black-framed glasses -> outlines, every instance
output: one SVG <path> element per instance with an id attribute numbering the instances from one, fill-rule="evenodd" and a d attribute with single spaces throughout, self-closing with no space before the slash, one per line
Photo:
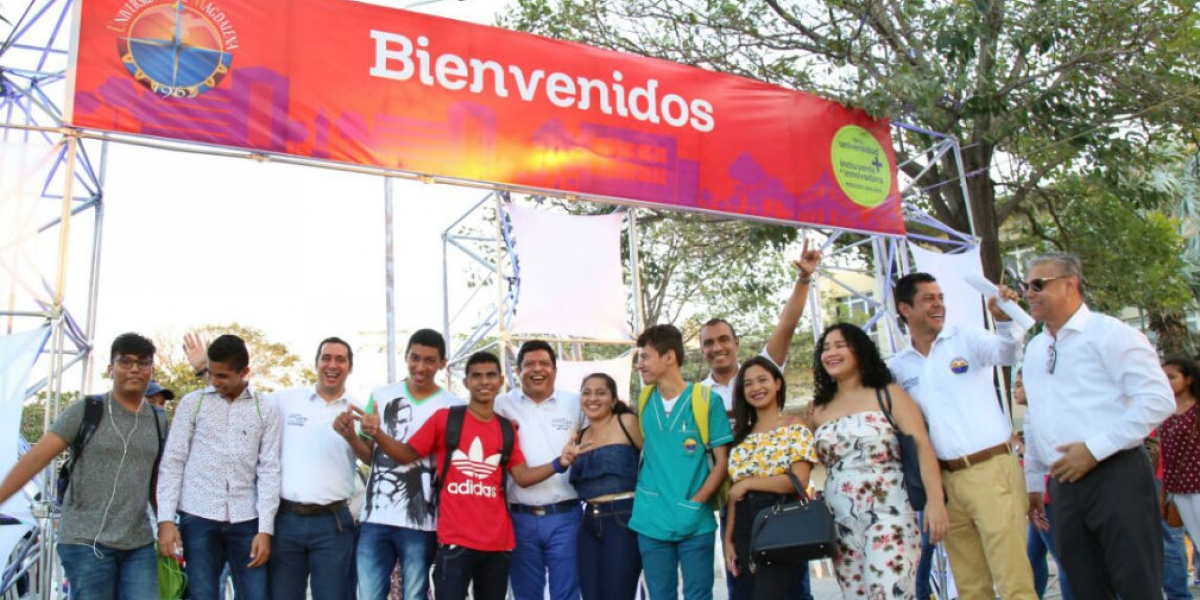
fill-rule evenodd
<path id="1" fill-rule="evenodd" d="M 154 362 L 152 358 L 147 358 L 137 359 L 129 357 L 120 357 L 113 362 L 122 369 L 127 370 L 131 370 L 135 368 L 145 369 L 149 369 L 153 367 Z"/>
<path id="2" fill-rule="evenodd" d="M 1025 282 L 1029 289 L 1035 292 L 1040 292 L 1044 291 L 1046 284 L 1052 281 L 1065 278 L 1067 276 L 1056 276 L 1052 277 L 1038 278 Z"/>
<path id="3" fill-rule="evenodd" d="M 1056 343 L 1052 343 L 1048 348 L 1048 353 L 1047 372 L 1050 374 L 1054 374 L 1056 364 L 1057 356 Z"/>

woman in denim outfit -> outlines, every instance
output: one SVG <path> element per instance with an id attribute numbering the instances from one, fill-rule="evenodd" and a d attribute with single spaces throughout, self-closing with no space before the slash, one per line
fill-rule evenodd
<path id="1" fill-rule="evenodd" d="M 628 528 L 637 480 L 642 435 L 636 417 L 627 404 L 618 398 L 616 382 L 607 374 L 597 373 L 585 378 L 580 393 L 582 411 L 589 421 L 576 438 L 580 453 L 570 471 L 569 479 L 581 498 L 587 499 L 578 536 L 578 575 L 583 600 L 632 600 L 636 594 L 641 565 L 637 534 Z"/>

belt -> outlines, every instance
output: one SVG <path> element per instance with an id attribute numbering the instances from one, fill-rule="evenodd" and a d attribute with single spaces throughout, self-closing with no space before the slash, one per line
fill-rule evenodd
<path id="1" fill-rule="evenodd" d="M 311 504 L 295 502 L 284 499 L 280 499 L 280 509 L 289 512 L 303 516 L 312 516 L 333 513 L 347 506 L 347 500 L 341 500 L 326 504 Z"/>
<path id="2" fill-rule="evenodd" d="M 944 470 L 952 472 L 965 469 L 994 457 L 1011 453 L 1011 446 L 1007 441 L 996 446 L 992 447 L 961 457 L 949 460 L 938 460 L 940 467 Z"/>
<path id="3" fill-rule="evenodd" d="M 576 499 L 572 499 L 548 505 L 536 506 L 520 504 L 510 504 L 510 510 L 515 513 L 531 514 L 535 516 L 541 517 L 553 514 L 569 512 L 580 508 L 580 501 Z"/>
<path id="4" fill-rule="evenodd" d="M 585 500 L 589 504 L 598 504 L 614 502 L 614 501 L 635 498 L 635 492 L 625 492 L 619 493 L 606 494 Z"/>

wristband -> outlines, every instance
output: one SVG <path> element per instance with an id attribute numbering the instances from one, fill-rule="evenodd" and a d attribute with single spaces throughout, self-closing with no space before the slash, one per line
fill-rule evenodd
<path id="1" fill-rule="evenodd" d="M 810 284 L 812 280 L 812 275 L 805 275 L 802 273 L 797 279 L 797 283 L 804 284 Z"/>
<path id="2" fill-rule="evenodd" d="M 551 464 L 552 468 L 556 474 L 561 474 L 566 473 L 567 467 L 563 466 L 561 462 L 561 456 L 554 459 Z"/>
<path id="3" fill-rule="evenodd" d="M 194 372 L 195 377 L 201 377 L 205 376 L 208 372 L 208 367 L 204 367 Z"/>

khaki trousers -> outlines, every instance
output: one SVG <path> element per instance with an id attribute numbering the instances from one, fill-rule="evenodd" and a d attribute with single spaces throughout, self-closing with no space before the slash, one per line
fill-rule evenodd
<path id="1" fill-rule="evenodd" d="M 1022 470 L 1015 456 L 1001 455 L 955 472 L 943 470 L 941 474 L 948 498 L 949 526 L 945 544 L 960 600 L 994 600 L 993 583 L 998 587 L 999 597 L 1005 600 L 1036 600 L 1031 567 L 1026 551 L 1028 498 Z"/>

